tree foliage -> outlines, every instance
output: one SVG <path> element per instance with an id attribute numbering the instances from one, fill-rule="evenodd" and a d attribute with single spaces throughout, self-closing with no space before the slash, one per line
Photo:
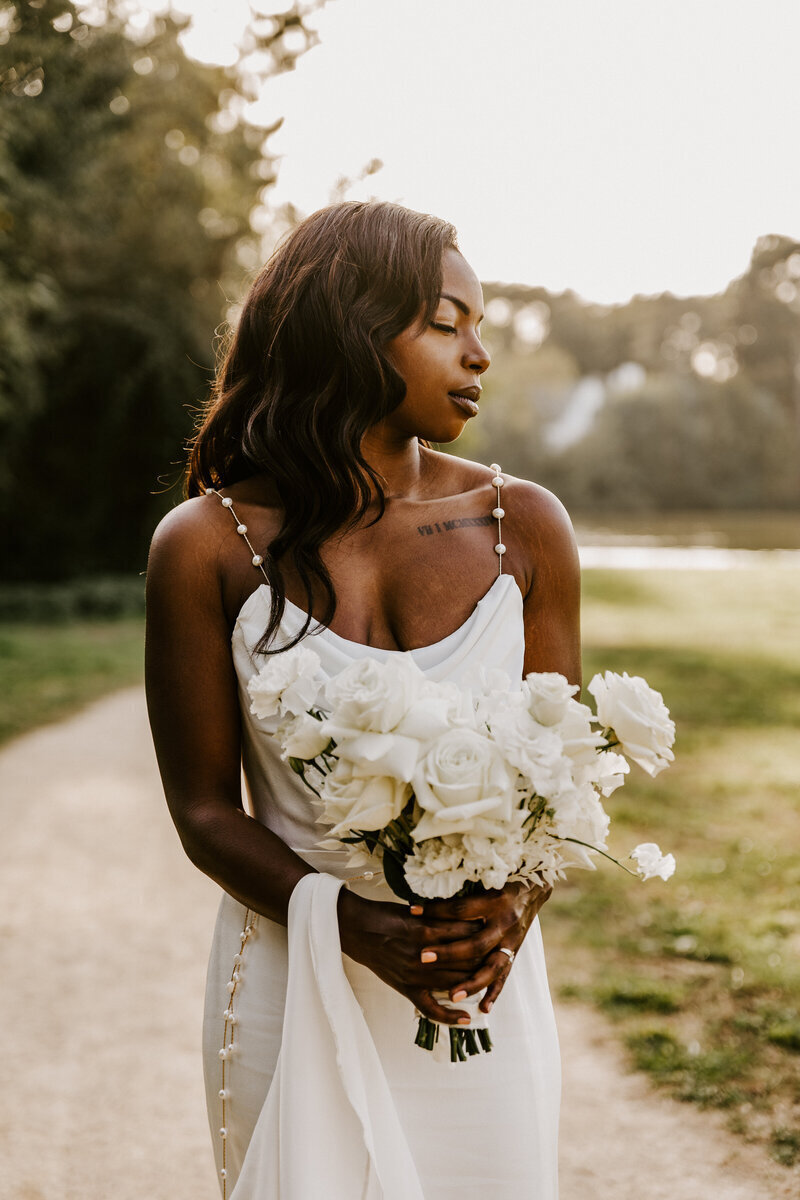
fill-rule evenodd
<path id="1" fill-rule="evenodd" d="M 470 427 L 462 449 L 550 486 L 576 511 L 608 511 L 800 507 L 800 242 L 772 235 L 758 239 L 748 270 L 718 295 L 680 299 L 668 293 L 615 306 L 588 305 L 570 292 L 554 295 L 541 288 L 486 284 L 487 335 L 495 359 L 486 380 L 486 403 L 480 421 Z M 586 383 L 592 382 L 600 399 L 591 403 L 592 394 Z"/>
<path id="2" fill-rule="evenodd" d="M 249 217 L 275 173 L 264 141 L 269 134 L 241 118 L 249 80 L 240 69 L 206 66 L 187 58 L 178 40 L 182 22 L 159 17 L 144 35 L 135 34 L 112 6 L 103 25 L 89 25 L 69 0 L 16 0 L 0 8 L 0 523 L 16 533 L 5 562 L 8 578 L 61 578 L 93 571 L 141 569 L 152 524 L 172 499 L 159 495 L 159 479 L 181 460 L 194 406 L 205 397 L 213 355 L 214 331 L 257 248 Z M 286 29 L 304 27 L 296 8 L 250 37 L 250 47 L 270 50 L 271 71 L 292 67 L 293 56 L 282 49 Z"/>

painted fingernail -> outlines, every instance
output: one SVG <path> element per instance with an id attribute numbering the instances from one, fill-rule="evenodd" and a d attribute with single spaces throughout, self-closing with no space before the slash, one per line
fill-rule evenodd
<path id="1" fill-rule="evenodd" d="M 428 950 L 421 952 L 421 963 L 431 963 L 437 961 L 437 955 L 435 952 Z"/>
<path id="2" fill-rule="evenodd" d="M 466 999 L 468 994 L 466 990 L 460 989 L 452 995 L 452 999 L 454 1002 L 458 1002 L 464 999 Z"/>
<path id="3" fill-rule="evenodd" d="M 418 916 L 423 914 L 423 907 L 419 905 L 412 905 L 409 910 L 412 915 Z"/>
<path id="4" fill-rule="evenodd" d="M 458 1019 L 458 1025 L 468 1025 L 471 1023 L 471 1019 L 468 1017 L 462 1017 Z"/>
<path id="5" fill-rule="evenodd" d="M 485 1006 L 484 1008 L 484 1012 L 488 1014 L 491 1010 L 493 1006 L 493 1001 L 489 1001 Z"/>

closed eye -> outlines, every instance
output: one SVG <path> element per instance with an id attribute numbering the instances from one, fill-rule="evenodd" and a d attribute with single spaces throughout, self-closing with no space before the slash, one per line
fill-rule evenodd
<path id="1" fill-rule="evenodd" d="M 453 327 L 445 324 L 435 322 L 431 322 L 432 326 L 436 329 L 443 332 L 455 334 L 457 330 Z"/>

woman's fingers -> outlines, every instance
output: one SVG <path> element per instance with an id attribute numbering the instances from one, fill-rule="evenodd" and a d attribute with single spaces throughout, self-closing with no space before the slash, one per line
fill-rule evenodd
<path id="1" fill-rule="evenodd" d="M 463 1010 L 446 1007 L 437 1000 L 430 991 L 426 989 L 410 996 L 410 998 L 422 1014 L 429 1019 L 440 1024 L 451 1025 L 458 1025 L 460 1021 L 469 1021 L 469 1014 Z"/>
<path id="2" fill-rule="evenodd" d="M 488 987 L 485 995 L 480 1002 L 479 1009 L 487 1014 L 501 992 L 508 978 L 511 968 L 511 963 L 507 959 L 507 965 Z"/>
<path id="3" fill-rule="evenodd" d="M 463 897 L 444 900 L 433 900 L 425 902 L 423 911 L 426 919 L 431 919 L 449 921 L 473 921 L 485 919 L 492 906 L 492 902 L 503 896 L 500 891 L 482 893 L 471 897 Z"/>
<path id="4" fill-rule="evenodd" d="M 510 973 L 512 962 L 508 955 L 497 949 L 486 958 L 486 960 L 476 972 L 467 979 L 458 982 L 450 991 L 450 999 L 457 1003 L 462 998 L 462 993 L 473 995 L 487 988 L 486 994 L 479 1005 L 482 1011 L 487 1012 L 501 991 Z"/>
<path id="5" fill-rule="evenodd" d="M 470 937 L 442 944 L 426 945 L 421 949 L 420 958 L 421 963 L 437 963 L 441 966 L 455 966 L 468 967 L 477 961 L 483 960 L 502 938 L 504 930 L 491 926 L 479 926 Z"/>
<path id="6" fill-rule="evenodd" d="M 432 919 L 418 920 L 412 926 L 415 939 L 423 945 L 437 945 L 451 943 L 469 938 L 480 928 L 476 922 L 456 921 L 436 921 Z"/>

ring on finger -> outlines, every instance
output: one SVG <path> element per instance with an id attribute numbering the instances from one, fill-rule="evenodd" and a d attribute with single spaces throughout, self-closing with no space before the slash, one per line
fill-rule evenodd
<path id="1" fill-rule="evenodd" d="M 515 951 L 506 947 L 501 946 L 497 947 L 498 951 L 504 954 L 508 957 L 509 961 L 509 965 L 512 964 L 516 956 Z"/>

